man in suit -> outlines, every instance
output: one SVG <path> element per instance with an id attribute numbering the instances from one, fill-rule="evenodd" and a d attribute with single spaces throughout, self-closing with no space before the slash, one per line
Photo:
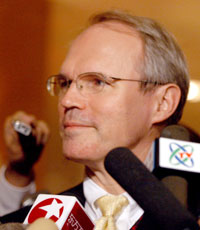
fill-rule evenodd
<path id="1" fill-rule="evenodd" d="M 66 58 L 63 63 L 59 74 L 49 78 L 47 88 L 52 95 L 57 94 L 59 99 L 58 103 L 60 130 L 63 143 L 63 152 L 66 158 L 85 165 L 86 177 L 81 185 L 63 193 L 67 195 L 72 194 L 77 196 L 83 204 L 88 214 L 95 223 L 102 215 L 98 202 L 99 198 L 107 194 L 122 195 L 127 199 L 128 203 L 118 215 L 115 224 L 117 229 L 135 229 L 138 222 L 138 229 L 157 229 L 149 218 L 142 218 L 143 214 L 148 216 L 127 192 L 109 175 L 104 166 L 104 160 L 109 151 L 116 147 L 123 146 L 129 148 L 151 171 L 152 165 L 150 151 L 153 141 L 160 136 L 161 130 L 167 125 L 177 123 L 181 117 L 187 95 L 189 83 L 188 71 L 183 53 L 171 35 L 155 21 L 147 18 L 137 17 L 118 11 L 110 11 L 92 17 L 89 25 L 72 43 Z M 139 223 L 141 218 L 146 220 Z M 142 225 L 146 223 L 146 228 Z"/>

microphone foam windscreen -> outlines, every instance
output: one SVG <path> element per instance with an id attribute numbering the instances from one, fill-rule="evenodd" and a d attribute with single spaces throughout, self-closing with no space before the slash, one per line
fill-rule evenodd
<path id="1" fill-rule="evenodd" d="M 120 147 L 122 148 L 117 148 L 108 153 L 105 160 L 105 167 L 108 172 L 130 195 L 140 206 L 140 207 L 152 217 L 152 221 L 156 221 L 160 227 L 164 230 L 181 230 L 185 228 L 185 226 L 196 226 L 194 219 L 190 214 L 178 201 L 172 194 L 143 164 L 129 149 Z M 197 229 L 193 227 L 187 229 Z"/>

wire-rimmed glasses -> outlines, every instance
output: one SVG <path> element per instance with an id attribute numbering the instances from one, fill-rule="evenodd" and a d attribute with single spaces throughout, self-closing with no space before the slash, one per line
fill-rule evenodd
<path id="1" fill-rule="evenodd" d="M 153 82 L 151 82 L 146 80 L 128 79 L 124 79 L 104 76 L 102 73 L 92 72 L 87 72 L 79 75 L 76 79 L 72 80 L 61 74 L 50 76 L 47 81 L 47 89 L 51 96 L 61 96 L 65 94 L 70 87 L 70 86 L 74 81 L 76 84 L 76 86 L 79 91 L 83 96 L 87 96 L 89 95 L 98 93 L 102 91 L 106 84 L 111 85 L 116 81 L 124 81 L 141 82 L 146 84 L 150 83 L 153 84 L 157 84 L 159 85 L 163 83 Z"/>

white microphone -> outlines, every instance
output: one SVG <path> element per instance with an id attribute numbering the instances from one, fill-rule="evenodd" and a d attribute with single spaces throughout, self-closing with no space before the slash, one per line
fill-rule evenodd
<path id="1" fill-rule="evenodd" d="M 84 209 L 76 197 L 70 196 L 60 195 L 40 194 L 35 201 L 24 222 L 24 224 L 31 224 L 35 221 L 40 218 L 50 219 L 55 222 L 56 225 L 59 230 L 68 230 L 66 229 L 74 230 L 72 229 L 81 230 L 93 230 L 94 226 L 93 222 L 91 220 L 86 213 Z M 28 230 L 33 230 L 37 228 L 32 228 Z M 41 226 L 40 229 L 42 229 Z"/>

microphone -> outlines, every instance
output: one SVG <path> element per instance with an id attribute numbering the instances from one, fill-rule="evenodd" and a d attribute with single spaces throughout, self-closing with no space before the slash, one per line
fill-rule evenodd
<path id="1" fill-rule="evenodd" d="M 200 200 L 199 196 L 200 192 L 200 189 L 197 182 L 199 181 L 199 171 L 196 170 L 196 174 L 191 171 L 185 171 L 183 174 L 180 170 L 178 176 L 176 175 L 178 171 L 174 170 L 173 175 L 168 176 L 163 178 L 162 180 L 166 185 L 182 203 L 187 204 L 187 208 L 199 219 L 200 219 Z M 198 159 L 200 159 L 200 158 L 199 154 L 200 150 L 198 147 L 196 150 L 196 145 L 199 145 L 200 141 L 200 136 L 197 132 L 186 126 L 172 125 L 165 128 L 162 133 L 161 136 L 168 138 L 181 139 L 179 140 L 189 141 L 191 141 L 187 144 L 192 146 L 193 150 L 192 155 L 194 155 L 193 158 L 194 164 L 195 166 L 196 164 L 199 169 L 199 164 Z M 175 176 L 176 178 L 177 179 L 179 183 L 176 185 Z M 194 145 L 193 147 L 194 143 L 195 141 L 195 147 Z"/>
<path id="2" fill-rule="evenodd" d="M 183 205 L 186 207 L 188 207 L 188 182 L 186 178 L 179 174 L 178 176 L 175 170 L 170 172 L 166 170 L 163 173 L 163 177 L 161 180 L 165 185 L 174 195 L 179 201 Z M 190 141 L 190 134 L 189 130 L 182 126 L 178 125 L 172 125 L 165 127 L 161 133 L 161 137 L 169 138 L 174 139 L 186 141 Z M 158 175 L 159 173 L 159 169 L 157 173 Z M 153 172 L 156 174 L 155 172 L 156 170 Z"/>
<path id="3" fill-rule="evenodd" d="M 167 126 L 163 129 L 161 133 L 161 137 L 165 137 L 168 138 L 181 140 L 186 141 L 190 141 L 190 133 L 188 129 L 180 125 L 170 125 L 168 126 Z"/>
<path id="4" fill-rule="evenodd" d="M 28 226 L 27 230 L 59 230 L 57 226 L 54 222 L 54 221 L 50 219 L 40 218 L 36 220 L 33 223 Z"/>
<path id="5" fill-rule="evenodd" d="M 179 201 L 184 207 L 188 208 L 188 183 L 186 179 L 180 176 L 172 175 L 167 175 L 161 180 L 164 185 L 168 188 Z"/>
<path id="6" fill-rule="evenodd" d="M 45 221 L 35 222 L 40 218 L 50 219 L 50 220 L 54 221 L 56 225 L 59 230 L 68 230 L 66 229 L 74 230 L 72 229 L 81 230 L 93 230 L 94 226 L 93 222 L 91 220 L 87 215 L 84 209 L 76 197 L 63 195 L 40 194 L 35 201 L 24 221 L 24 224 L 29 224 L 34 227 L 28 230 L 36 230 L 38 225 L 38 229 L 44 229 L 39 226 Z"/>
<path id="7" fill-rule="evenodd" d="M 24 207 L 33 205 L 33 203 L 34 203 L 36 199 L 39 194 L 49 194 L 51 193 L 47 190 L 40 190 L 32 194 L 27 194 L 22 198 L 20 206 L 22 208 Z"/>
<path id="8" fill-rule="evenodd" d="M 105 167 L 109 174 L 121 185 L 140 206 L 145 212 L 144 216 L 148 216 L 149 222 L 154 224 L 156 227 L 156 229 L 169 230 L 195 230 L 199 229 L 198 225 L 192 215 L 185 209 L 165 186 L 152 174 L 150 172 L 144 165 L 129 149 L 120 147 L 122 148 L 117 148 L 108 153 L 105 159 Z"/>
<path id="9" fill-rule="evenodd" d="M 158 177 L 163 177 L 167 175 L 178 175 L 183 177 L 187 180 L 187 176 L 196 173 L 200 173 L 200 159 L 199 155 L 200 149 L 200 144 L 191 141 L 193 140 L 190 137 L 190 131 L 185 128 L 185 127 L 177 125 L 172 125 L 165 128 L 161 134 L 160 138 L 156 139 L 153 145 L 153 152 L 155 163 L 154 168 L 155 174 L 158 170 Z M 163 174 L 162 176 L 162 172 L 164 172 Z"/>
<path id="10" fill-rule="evenodd" d="M 197 187 L 195 181 L 199 180 L 200 167 L 199 169 L 200 161 L 199 153 L 200 151 L 200 144 L 194 142 L 200 142 L 200 136 L 191 129 L 187 127 L 179 125 L 170 125 L 163 129 L 162 133 L 160 138 L 156 139 L 154 146 L 152 155 L 154 156 L 154 167 L 153 174 L 162 181 L 182 204 L 192 212 L 195 216 L 199 216 L 199 210 L 198 197 L 199 192 Z"/>

